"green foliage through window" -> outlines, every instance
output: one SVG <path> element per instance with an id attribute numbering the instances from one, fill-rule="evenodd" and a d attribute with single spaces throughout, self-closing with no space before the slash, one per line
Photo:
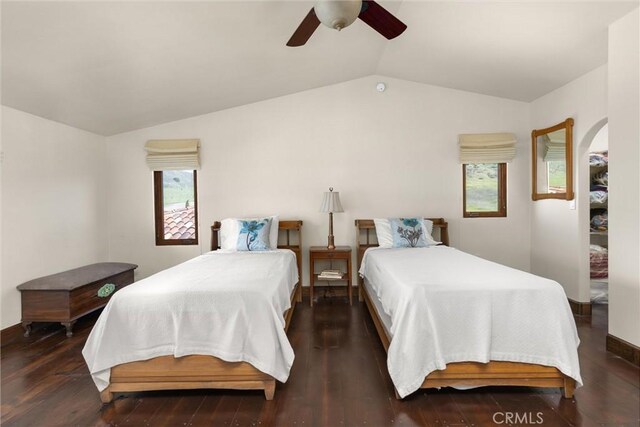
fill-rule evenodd
<path id="1" fill-rule="evenodd" d="M 463 164 L 464 176 L 464 215 L 469 217 L 478 216 L 506 216 L 506 191 L 502 188 L 506 186 L 506 164 L 488 163 Z"/>
<path id="2" fill-rule="evenodd" d="M 477 212 L 498 211 L 498 164 L 469 164 L 466 168 L 466 210 L 469 212 Z"/>
<path id="3" fill-rule="evenodd" d="M 566 164 L 564 160 L 559 161 L 550 161 L 546 162 L 547 166 L 547 170 L 548 186 L 550 193 L 558 193 L 566 191 Z"/>

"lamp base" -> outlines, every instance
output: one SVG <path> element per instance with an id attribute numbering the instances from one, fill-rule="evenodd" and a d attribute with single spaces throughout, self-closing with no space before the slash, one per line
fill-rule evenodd
<path id="1" fill-rule="evenodd" d="M 333 227 L 333 214 L 331 211 L 329 214 L 329 227 L 328 244 L 327 249 L 332 250 L 336 249 L 335 248 L 334 242 Z"/>

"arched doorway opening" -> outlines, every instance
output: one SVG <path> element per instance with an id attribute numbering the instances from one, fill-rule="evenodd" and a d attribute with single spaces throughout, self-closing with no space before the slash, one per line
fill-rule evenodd
<path id="1" fill-rule="evenodd" d="M 589 185 L 590 221 L 589 225 L 590 239 L 589 257 L 590 263 L 590 299 L 592 304 L 608 304 L 608 298 L 608 124 L 605 124 L 595 136 L 589 148 Z"/>
<path id="2" fill-rule="evenodd" d="M 578 146 L 579 174 L 578 198 L 581 212 L 579 218 L 581 249 L 581 273 L 580 282 L 581 294 L 587 296 L 592 304 L 608 304 L 608 149 L 608 118 L 604 118 L 592 126 Z"/>

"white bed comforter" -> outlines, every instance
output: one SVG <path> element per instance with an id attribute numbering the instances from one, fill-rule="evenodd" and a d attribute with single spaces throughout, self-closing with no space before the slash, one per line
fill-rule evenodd
<path id="1" fill-rule="evenodd" d="M 261 252 L 210 252 L 141 280 L 115 293 L 103 311 L 90 334 L 82 352 L 95 383 L 101 392 L 108 386 L 111 368 L 119 364 L 167 355 L 178 357 L 194 354 L 211 355 L 227 361 L 244 361 L 282 382 L 287 380 L 294 358 L 294 353 L 285 333 L 283 312 L 290 308 L 290 295 L 298 280 L 298 274 L 295 254 L 287 249 Z"/>
<path id="2" fill-rule="evenodd" d="M 579 342 L 576 326 L 563 288 L 556 282 L 479 258 L 445 246 L 426 248 L 370 249 L 365 252 L 360 272 L 369 282 L 380 300 L 385 311 L 391 318 L 391 340 L 387 362 L 389 373 L 400 396 L 404 397 L 417 390 L 430 372 L 445 369 L 447 363 L 467 361 L 486 363 L 491 360 L 530 363 L 555 367 L 581 384 L 577 349 Z"/>

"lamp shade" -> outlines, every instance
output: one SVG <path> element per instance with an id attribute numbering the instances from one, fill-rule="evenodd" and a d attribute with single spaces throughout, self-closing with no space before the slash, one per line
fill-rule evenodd
<path id="1" fill-rule="evenodd" d="M 324 193 L 323 201 L 320 208 L 320 212 L 329 213 L 344 212 L 340 200 L 339 196 L 339 192 L 333 192 L 333 188 L 330 188 L 330 191 Z"/>

